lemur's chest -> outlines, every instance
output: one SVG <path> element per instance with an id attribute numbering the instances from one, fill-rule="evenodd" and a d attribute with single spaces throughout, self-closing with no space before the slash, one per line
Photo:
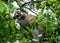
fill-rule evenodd
<path id="1" fill-rule="evenodd" d="M 36 21 L 36 16 L 35 16 L 31 14 L 24 14 L 25 18 L 26 21 L 27 19 L 30 23 L 34 23 L 32 22 Z"/>

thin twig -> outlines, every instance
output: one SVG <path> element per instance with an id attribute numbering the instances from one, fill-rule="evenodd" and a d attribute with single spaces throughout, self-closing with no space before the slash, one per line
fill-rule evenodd
<path id="1" fill-rule="evenodd" d="M 37 15 L 37 13 L 33 12 L 30 8 L 24 7 L 25 8 L 29 9 L 30 11 Z"/>

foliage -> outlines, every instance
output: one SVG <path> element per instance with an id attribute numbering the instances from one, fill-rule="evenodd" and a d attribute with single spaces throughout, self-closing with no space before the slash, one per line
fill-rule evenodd
<path id="1" fill-rule="evenodd" d="M 0 43 L 6 43 L 10 42 L 13 43 L 17 40 L 19 40 L 20 43 L 32 43 L 31 39 L 32 39 L 31 33 L 29 32 L 33 31 L 36 25 L 37 22 L 42 28 L 44 30 L 43 33 L 45 32 L 46 34 L 46 30 L 48 35 L 47 38 L 48 36 L 48 43 L 55 43 L 53 42 L 58 43 L 60 41 L 59 37 L 60 39 L 60 5 L 59 0 L 40 0 L 42 1 L 38 0 L 34 1 L 34 0 L 32 2 L 32 0 L 28 2 L 26 2 L 23 4 L 22 5 L 21 0 L 4 0 L 0 0 Z M 15 21 L 15 19 L 12 19 L 14 18 L 9 15 L 11 14 L 15 11 L 13 10 L 19 10 L 23 13 L 27 12 L 28 11 L 24 10 L 24 8 L 28 9 L 34 13 L 34 14 L 38 15 L 36 17 L 36 21 L 34 21 L 34 23 L 30 26 L 23 26 L 25 27 L 21 26 L 17 27 Z M 16 1 L 20 8 L 17 8 L 12 5 L 12 2 L 15 1 Z M 38 37 L 40 38 L 39 43 L 43 42 L 41 40 L 44 38 L 42 37 Z M 34 9 L 40 10 L 38 9 L 40 9 L 42 10 L 38 12 Z M 20 15 L 19 17 L 16 19 L 20 19 Z M 28 6 L 30 7 L 25 7 Z M 34 41 L 33 43 L 35 43 Z M 33 11 L 32 10 L 33 8 Z M 44 12 L 45 11 L 47 12 Z"/>

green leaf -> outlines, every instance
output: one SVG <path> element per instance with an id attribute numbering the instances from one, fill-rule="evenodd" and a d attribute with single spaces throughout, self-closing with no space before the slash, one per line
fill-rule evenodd
<path id="1" fill-rule="evenodd" d="M 17 9 L 13 6 L 11 10 L 9 11 L 12 13 L 14 13 L 14 10 Z"/>
<path id="2" fill-rule="evenodd" d="M 9 14 L 9 10 L 8 6 L 4 3 L 1 4 L 4 6 L 4 10 L 5 12 L 3 13 L 8 14 Z"/>
<path id="3" fill-rule="evenodd" d="M 6 13 L 3 15 L 8 14 L 9 14 L 9 9 L 7 5 L 3 2 L 0 2 L 0 13 Z"/>
<path id="4" fill-rule="evenodd" d="M 13 27 L 15 24 L 15 20 L 11 20 L 10 23 L 11 26 Z"/>
<path id="5" fill-rule="evenodd" d="M 0 13 L 3 13 L 4 11 L 4 7 L 1 3 L 0 1 Z"/>
<path id="6" fill-rule="evenodd" d="M 49 15 L 52 17 L 56 17 L 56 14 L 52 12 L 49 12 Z"/>

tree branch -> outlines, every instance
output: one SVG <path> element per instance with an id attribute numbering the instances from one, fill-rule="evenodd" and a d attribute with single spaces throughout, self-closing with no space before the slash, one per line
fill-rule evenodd
<path id="1" fill-rule="evenodd" d="M 34 3 L 40 3 L 42 1 L 29 1 L 31 2 L 27 2 L 21 5 L 21 7 L 23 7 L 27 4 Z"/>
<path id="2" fill-rule="evenodd" d="M 39 3 L 43 0 L 38 1 L 34 1 L 26 2 L 23 4 L 21 6 L 19 2 L 18 4 L 18 0 L 15 0 L 19 6 L 19 7 L 23 7 L 27 4 L 34 3 Z"/>
<path id="3" fill-rule="evenodd" d="M 23 4 L 21 6 L 19 0 L 15 0 L 19 6 L 20 8 L 19 9 L 24 12 L 26 11 L 22 8 L 24 7 L 27 8 L 25 6 L 28 4 L 33 3 L 40 3 L 41 1 L 42 0 L 38 1 L 34 1 L 26 2 Z M 37 13 L 35 13 L 31 10 L 32 9 L 26 8 L 33 12 L 35 14 Z"/>
<path id="4" fill-rule="evenodd" d="M 33 12 L 30 8 L 24 7 L 25 8 L 29 9 L 30 11 L 37 15 L 37 13 Z"/>

